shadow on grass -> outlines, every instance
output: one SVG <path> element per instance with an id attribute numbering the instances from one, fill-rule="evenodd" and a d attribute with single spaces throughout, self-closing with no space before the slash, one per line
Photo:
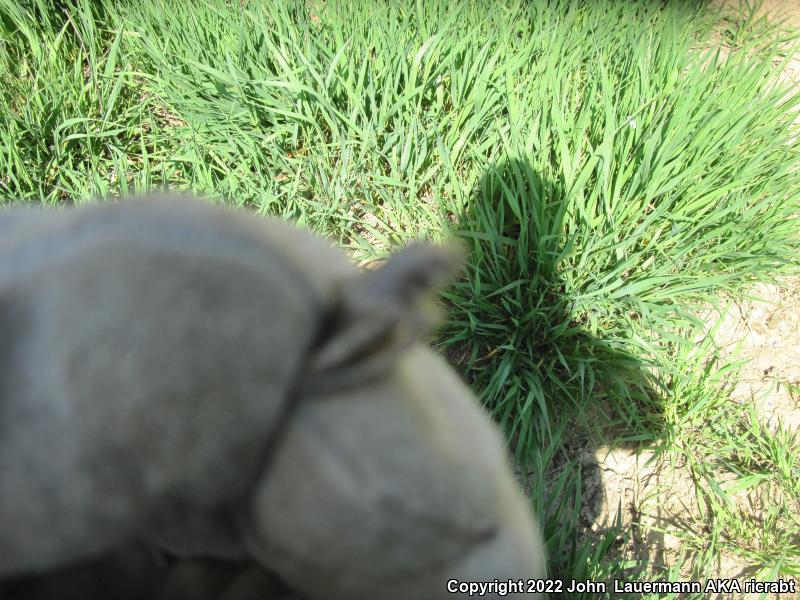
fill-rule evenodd
<path id="1" fill-rule="evenodd" d="M 608 564 L 620 539 L 614 519 L 618 506 L 603 507 L 606 501 L 601 472 L 595 455 L 601 448 L 633 450 L 664 435 L 664 419 L 655 378 L 642 360 L 626 351 L 623 341 L 590 334 L 591 310 L 576 311 L 570 271 L 580 269 L 580 253 L 573 251 L 577 239 L 568 230 L 569 208 L 565 191 L 557 183 L 543 179 L 527 162 L 512 158 L 487 170 L 452 229 L 452 235 L 466 243 L 470 254 L 463 277 L 444 294 L 450 317 L 439 337 L 439 347 L 477 393 L 508 436 L 523 481 L 539 513 L 547 540 L 552 578 L 596 579 L 616 575 L 620 564 Z M 603 512 L 611 522 L 597 522 Z"/>

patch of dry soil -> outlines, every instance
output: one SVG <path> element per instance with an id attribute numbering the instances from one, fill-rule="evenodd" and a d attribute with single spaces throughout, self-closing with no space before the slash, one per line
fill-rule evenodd
<path id="1" fill-rule="evenodd" d="M 601 532 L 613 523 L 619 506 L 626 535 L 618 550 L 621 556 L 643 560 L 653 568 L 653 578 L 658 567 L 673 565 L 683 551 L 681 541 L 669 532 L 701 523 L 693 482 L 686 465 L 668 465 L 647 452 L 602 448 L 586 458 L 587 478 L 588 488 L 594 483 L 601 489 L 586 489 L 585 498 L 596 506 L 585 506 L 582 512 L 593 516 L 589 534 Z M 740 358 L 748 360 L 740 372 L 741 377 L 732 394 L 734 399 L 753 404 L 760 418 L 774 429 L 780 423 L 785 430 L 796 432 L 800 426 L 800 400 L 796 393 L 800 380 L 800 279 L 786 280 L 780 285 L 759 285 L 751 290 L 751 299 L 738 302 L 726 317 L 715 338 L 723 359 L 731 356 L 738 348 Z M 784 19 L 787 26 L 800 28 L 800 1 L 765 0 L 760 13 Z M 738 557 L 724 555 L 715 575 L 724 578 L 738 578 L 743 583 L 760 565 L 747 564 Z M 800 86 L 800 54 L 796 54 L 782 76 Z M 749 505 L 742 510 L 761 511 L 769 499 L 755 499 L 745 494 L 735 500 Z M 712 4 L 734 11 L 738 0 L 715 0 Z M 759 597 L 751 594 L 718 594 L 718 598 Z M 770 598 L 796 597 L 792 595 L 769 595 Z"/>
<path id="2" fill-rule="evenodd" d="M 641 561 L 649 566 L 647 578 L 659 579 L 664 570 L 675 564 L 685 549 L 679 536 L 669 534 L 674 530 L 693 531 L 702 539 L 703 531 L 697 529 L 702 523 L 693 480 L 685 464 L 671 465 L 647 451 L 637 453 L 630 450 L 601 448 L 585 458 L 586 503 L 581 513 L 587 516 L 590 536 L 600 533 L 612 525 L 619 507 L 623 524 L 623 540 L 617 551 L 620 556 Z M 732 394 L 732 399 L 752 404 L 760 418 L 773 430 L 780 426 L 786 431 L 796 432 L 800 426 L 800 399 L 792 387 L 800 385 L 800 278 L 784 281 L 783 286 L 757 285 L 751 292 L 753 298 L 738 302 L 727 314 L 715 338 L 723 358 L 734 356 L 746 360 Z M 724 555 L 713 575 L 723 578 L 749 579 L 762 565 L 749 563 L 736 556 Z M 744 493 L 731 495 L 738 510 L 757 519 L 772 498 Z M 708 598 L 732 598 L 759 597 L 754 595 L 718 594 Z M 690 581 L 690 555 L 682 572 L 682 579 Z M 794 596 L 770 595 L 766 598 L 785 598 Z M 726 473 L 719 473 L 719 480 L 724 482 Z"/>

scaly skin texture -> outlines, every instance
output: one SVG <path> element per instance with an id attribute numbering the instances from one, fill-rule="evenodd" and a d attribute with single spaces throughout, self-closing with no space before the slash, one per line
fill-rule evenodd
<path id="1" fill-rule="evenodd" d="M 444 361 L 419 342 L 434 318 L 424 299 L 459 265 L 458 251 L 416 245 L 394 255 L 383 268 L 363 274 L 327 242 L 285 224 L 169 196 L 64 211 L 14 209 L 0 215 L 0 490 L 0 597 L 4 579 L 32 574 L 43 585 L 70 565 L 113 552 L 136 540 L 179 556 L 255 562 L 307 600 L 459 598 L 446 590 L 447 580 L 488 581 L 545 576 L 545 556 L 540 535 L 512 475 L 501 439 L 473 396 Z M 108 563 L 98 559 L 91 572 L 100 574 Z M 239 590 L 251 592 L 246 579 Z"/>

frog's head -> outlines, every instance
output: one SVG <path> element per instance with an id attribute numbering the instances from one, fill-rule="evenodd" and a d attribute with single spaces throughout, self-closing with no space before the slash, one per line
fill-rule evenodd
<path id="1" fill-rule="evenodd" d="M 299 405 L 252 495 L 243 529 L 251 552 L 293 588 L 311 598 L 407 600 L 456 598 L 457 582 L 501 582 L 545 576 L 545 558 L 541 536 L 512 473 L 503 440 L 473 394 L 444 360 L 420 342 L 431 321 L 431 311 L 422 304 L 434 287 L 459 264 L 459 252 L 427 246 L 413 246 L 393 256 L 382 268 L 367 272 L 343 289 L 332 321 L 322 337 L 311 369 L 301 387 Z"/>

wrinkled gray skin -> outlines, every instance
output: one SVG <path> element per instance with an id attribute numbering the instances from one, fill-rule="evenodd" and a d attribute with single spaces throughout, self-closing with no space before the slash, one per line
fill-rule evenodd
<path id="1" fill-rule="evenodd" d="M 0 583 L 0 598 L 11 600 L 301 600 L 271 574 L 254 563 L 233 562 L 199 558 L 168 559 L 145 547 L 133 545 L 118 549 L 88 561 L 49 571 L 44 575 L 24 576 Z"/>
<path id="2" fill-rule="evenodd" d="M 487 581 L 545 576 L 545 560 L 540 535 L 512 475 L 500 436 L 453 371 L 419 340 L 431 324 L 431 313 L 424 303 L 429 291 L 454 272 L 460 257 L 453 251 L 418 245 L 399 252 L 378 270 L 361 272 L 327 242 L 288 225 L 186 199 L 167 196 L 62 211 L 13 209 L 0 214 L 0 488 L 0 577 L 41 576 L 135 541 L 154 544 L 178 556 L 255 561 L 302 597 L 314 600 L 432 600 L 463 597 L 446 591 L 446 580 Z"/>
<path id="3" fill-rule="evenodd" d="M 155 597 L 153 593 L 159 586 L 156 580 L 161 567 L 150 553 L 142 549 L 127 550 L 122 553 L 114 553 L 86 564 L 73 565 L 48 571 L 46 576 L 37 574 L 22 576 L 0 583 L 0 598 L 18 600 L 93 600 L 103 598 L 118 600 L 143 600 Z"/>

